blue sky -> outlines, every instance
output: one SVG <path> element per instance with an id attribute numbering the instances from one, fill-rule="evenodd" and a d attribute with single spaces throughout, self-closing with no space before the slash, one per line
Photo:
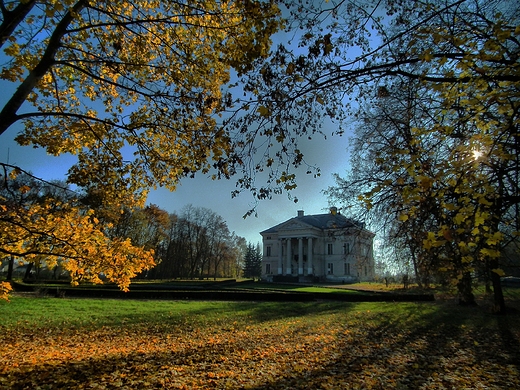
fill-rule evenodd
<path id="1" fill-rule="evenodd" d="M 285 194 L 277 195 L 271 200 L 261 201 L 257 206 L 257 217 L 253 216 L 243 219 L 242 217 L 254 204 L 254 199 L 250 193 L 245 192 L 232 199 L 230 194 L 235 188 L 236 176 L 228 180 L 212 181 L 208 176 L 198 173 L 194 179 L 187 178 L 182 181 L 174 193 L 164 189 L 159 189 L 150 193 L 147 203 L 153 203 L 169 212 L 180 212 L 185 205 L 191 204 L 197 207 L 207 207 L 220 215 L 226 220 L 230 230 L 254 243 L 262 241 L 259 232 L 295 216 L 298 210 L 304 210 L 305 214 L 317 214 L 325 212 L 329 207 L 326 197 L 321 192 L 333 183 L 332 174 L 337 172 L 343 174 L 348 166 L 347 146 L 348 136 L 329 135 L 336 130 L 329 122 L 322 130 L 327 136 L 326 140 L 315 134 L 312 140 L 300 139 L 300 148 L 305 156 L 305 161 L 310 165 L 317 165 L 321 170 L 321 176 L 317 178 L 304 174 L 308 170 L 304 167 L 296 171 L 298 187 L 290 193 L 299 200 L 296 204 Z M 65 179 L 66 172 L 76 160 L 74 156 L 66 155 L 58 157 L 47 155 L 45 150 L 19 146 L 13 140 L 17 133 L 21 128 L 21 124 L 16 124 L 0 136 L 0 162 L 9 163 L 31 172 L 36 176 L 46 180 Z M 0 96 L 0 108 L 14 87 L 11 83 L 0 80 L 0 87 L 3 92 Z M 276 38 L 274 44 L 287 38 L 281 32 Z"/>
<path id="2" fill-rule="evenodd" d="M 198 173 L 194 179 L 187 178 L 182 180 L 175 193 L 162 188 L 151 192 L 147 202 L 157 205 L 168 212 L 180 212 L 185 205 L 190 204 L 199 207 L 206 207 L 216 212 L 226 220 L 230 230 L 254 243 L 262 241 L 259 232 L 297 215 L 297 210 L 304 210 L 305 214 L 319 214 L 328 208 L 327 198 L 320 192 L 333 184 L 332 173 L 343 173 L 348 165 L 348 157 L 346 151 L 348 140 L 346 136 L 340 137 L 336 135 L 324 139 L 317 136 L 312 140 L 302 139 L 302 149 L 309 164 L 318 165 L 323 173 L 317 178 L 305 174 L 306 169 L 298 169 L 297 188 L 290 193 L 300 200 L 296 204 L 285 194 L 276 196 L 271 200 L 263 200 L 257 205 L 258 217 L 251 216 L 243 220 L 242 216 L 254 205 L 254 199 L 250 193 L 245 192 L 232 199 L 230 194 L 235 188 L 235 179 L 213 181 L 208 176 Z M 16 144 L 13 140 L 17 132 L 17 126 L 14 126 L 0 136 L 0 161 L 18 166 L 44 179 L 64 179 L 68 168 L 76 161 L 74 156 L 66 155 L 58 157 L 50 156 L 41 148 L 35 149 L 30 146 L 22 147 Z"/>

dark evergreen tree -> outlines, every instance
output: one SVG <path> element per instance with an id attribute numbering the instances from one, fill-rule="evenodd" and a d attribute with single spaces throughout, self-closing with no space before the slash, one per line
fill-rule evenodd
<path id="1" fill-rule="evenodd" d="M 262 273 L 262 254 L 261 247 L 259 243 L 257 243 L 254 253 L 254 257 L 253 270 L 254 271 L 253 276 L 260 278 Z"/>
<path id="2" fill-rule="evenodd" d="M 262 257 L 259 243 L 255 247 L 252 243 L 248 243 L 247 248 L 245 255 L 244 262 L 244 278 L 253 278 L 261 276 L 261 263 Z"/>

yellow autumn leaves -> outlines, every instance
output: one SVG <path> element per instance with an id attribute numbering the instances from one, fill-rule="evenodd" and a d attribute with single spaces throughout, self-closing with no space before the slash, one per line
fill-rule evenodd
<path id="1" fill-rule="evenodd" d="M 0 300 L 9 300 L 9 294 L 12 290 L 12 287 L 10 283 L 2 281 L 1 283 L 0 281 Z"/>
<path id="2" fill-rule="evenodd" d="M 229 159 L 234 153 L 230 135 L 217 124 L 216 118 L 231 100 L 223 101 L 222 86 L 230 81 L 232 67 L 239 74 L 250 69 L 255 59 L 267 56 L 271 42 L 270 37 L 281 25 L 279 8 L 272 2 L 200 0 L 188 5 L 177 2 L 149 1 L 88 2 L 87 1 L 45 1 L 40 12 L 28 5 L 29 13 L 21 15 L 18 27 L 7 38 L 4 53 L 12 59 L 3 66 L 1 78 L 20 83 L 19 94 L 6 104 L 9 110 L 2 112 L 0 133 L 19 119 L 16 114 L 24 100 L 33 104 L 38 111 L 24 116 L 25 128 L 16 139 L 23 145 L 39 145 L 54 155 L 69 153 L 81 155 L 85 162 L 81 169 L 96 164 L 103 153 L 111 163 L 105 168 L 117 172 L 121 165 L 130 165 L 124 171 L 133 175 L 143 188 L 158 185 L 174 189 L 181 177 L 215 168 L 227 177 L 231 172 Z M 134 154 L 131 160 L 119 153 L 125 147 Z M 86 175 L 95 178 L 95 171 Z"/>
<path id="3" fill-rule="evenodd" d="M 0 248 L 3 253 L 16 256 L 27 261 L 53 268 L 58 266 L 69 274 L 73 285 L 86 281 L 101 284 L 100 274 L 110 282 L 117 283 L 121 289 L 126 291 L 133 277 L 154 265 L 153 251 L 134 246 L 129 239 L 109 237 L 106 233 L 106 227 L 94 215 L 92 210 L 84 210 L 53 199 L 46 200 L 21 207 L 3 202 L 0 206 Z"/>
<path id="4" fill-rule="evenodd" d="M 487 316 L 448 305 L 392 304 L 387 305 L 316 302 L 309 305 L 261 303 L 255 305 L 215 302 L 192 304 L 169 302 L 155 302 L 103 301 L 103 305 L 85 300 L 86 310 L 81 310 L 68 299 L 22 302 L 28 298 L 18 298 L 7 308 L 13 312 L 18 306 L 24 307 L 24 318 L 30 319 L 5 327 L 5 339 L 0 352 L 0 388 L 46 388 L 217 389 L 321 389 L 480 388 L 519 388 L 520 382 L 516 360 L 520 326 L 515 315 L 508 321 L 496 321 Z M 82 323 L 78 318 L 64 318 L 65 307 L 72 307 L 75 313 L 89 312 L 89 319 Z M 47 320 L 38 313 L 42 306 L 60 318 Z M 114 305 L 118 306 L 115 313 L 106 310 Z"/>
<path id="5" fill-rule="evenodd" d="M 396 158 L 395 171 L 399 171 L 399 164 L 406 169 L 407 179 L 398 183 L 401 206 L 397 218 L 403 225 L 424 217 L 424 211 L 436 221 L 425 227 L 420 241 L 424 250 L 433 256 L 440 256 L 455 263 L 457 258 L 461 260 L 460 269 L 473 270 L 490 260 L 499 259 L 507 235 L 514 237 L 514 213 L 508 211 L 514 201 L 516 183 L 513 172 L 517 169 L 517 148 L 514 144 L 519 121 L 517 113 L 520 94 L 517 83 L 513 82 L 520 74 L 518 60 L 511 56 L 517 42 L 519 27 L 506 23 L 504 15 L 497 14 L 489 33 L 484 41 L 472 35 L 475 30 L 453 35 L 450 29 L 437 26 L 423 25 L 416 34 L 432 45 L 419 51 L 416 40 L 410 40 L 410 47 L 421 53 L 418 58 L 436 70 L 424 75 L 423 85 L 438 94 L 441 104 L 437 113 L 432 115 L 435 120 L 434 124 L 415 125 L 411 130 L 410 150 L 397 149 L 390 152 Z M 369 198 L 388 187 L 383 185 L 368 193 Z M 388 170 L 389 160 L 375 162 Z M 505 273 L 496 266 L 493 271 L 501 276 Z M 450 55 L 450 46 L 457 47 L 456 54 Z"/>
<path id="6" fill-rule="evenodd" d="M 217 124 L 217 116 L 232 105 L 232 98 L 224 101 L 222 88 L 231 79 L 232 67 L 239 75 L 250 69 L 255 59 L 268 56 L 271 35 L 281 27 L 280 11 L 274 2 L 198 0 L 187 3 L 152 0 L 124 1 L 48 0 L 7 5 L 13 29 L 2 29 L 1 44 L 6 59 L 1 70 L 0 78 L 13 86 L 14 93 L 3 97 L 4 108 L 0 111 L 0 135 L 18 121 L 24 121 L 24 128 L 15 139 L 21 144 L 45 148 L 48 153 L 57 156 L 68 153 L 78 156 L 78 162 L 68 171 L 68 182 L 79 186 L 86 194 L 87 202 L 101 222 L 86 208 L 50 199 L 32 204 L 15 205 L 4 199 L 0 202 L 0 251 L 33 262 L 44 261 L 49 268 L 58 265 L 70 273 L 73 284 L 84 280 L 99 282 L 99 274 L 126 290 L 132 277 L 153 265 L 153 252 L 136 247 L 128 239 L 108 237 L 109 222 L 117 220 L 123 208 L 142 207 L 149 189 L 160 185 L 173 190 L 182 177 L 216 169 L 214 177 L 229 176 L 235 172 L 233 165 L 243 163 L 235 155 L 230 134 Z M 35 108 L 19 115 L 24 102 Z"/>

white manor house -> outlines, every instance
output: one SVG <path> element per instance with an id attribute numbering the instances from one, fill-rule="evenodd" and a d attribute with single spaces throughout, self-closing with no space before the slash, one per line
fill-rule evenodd
<path id="1" fill-rule="evenodd" d="M 359 281 L 368 281 L 373 279 L 374 273 L 373 241 L 375 234 L 364 228 L 364 224 L 345 217 L 338 212 L 333 206 L 328 214 L 304 215 L 304 211 L 299 210 L 297 216 L 261 232 L 263 240 L 262 278 L 269 281 L 328 282 L 352 283 Z"/>

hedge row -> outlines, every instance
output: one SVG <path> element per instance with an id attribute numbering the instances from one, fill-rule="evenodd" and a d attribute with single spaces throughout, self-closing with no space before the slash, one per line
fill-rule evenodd
<path id="1" fill-rule="evenodd" d="M 39 292 L 39 294 L 60 297 L 111 298 L 144 299 L 187 300 L 210 300 L 233 301 L 267 301 L 308 302 L 322 300 L 329 300 L 351 302 L 391 302 L 434 301 L 434 294 L 399 294 L 391 293 L 377 294 L 373 293 L 359 294 L 336 293 L 268 291 L 257 291 L 235 290 L 231 291 L 221 290 L 178 290 L 154 289 L 149 290 L 133 289 L 126 293 L 114 288 L 97 288 L 51 286 L 47 287 L 13 283 L 15 291 Z"/>

